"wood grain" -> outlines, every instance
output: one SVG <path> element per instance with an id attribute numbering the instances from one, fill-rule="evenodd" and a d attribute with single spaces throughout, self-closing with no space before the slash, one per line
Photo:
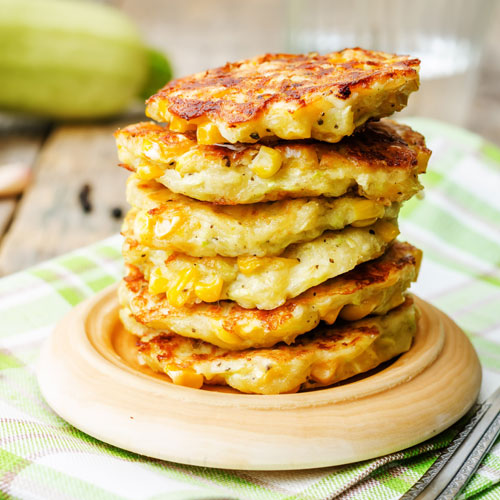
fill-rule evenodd
<path id="1" fill-rule="evenodd" d="M 5 165 L 12 163 L 24 163 L 29 166 L 33 164 L 43 141 L 43 135 L 40 133 L 28 133 L 24 134 L 19 132 L 7 134 L 5 133 L 0 134 L 0 169 Z M 16 197 L 0 198 L 0 241 L 12 218 L 16 207 L 17 201 Z"/>
<path id="2" fill-rule="evenodd" d="M 16 200 L 13 198 L 8 198 L 6 199 L 0 199 L 0 240 L 1 242 L 1 237 L 7 228 L 10 222 L 15 210 L 16 204 Z"/>
<path id="3" fill-rule="evenodd" d="M 125 213 L 125 181 L 128 174 L 118 167 L 113 134 L 119 124 L 113 123 L 98 126 L 78 125 L 69 125 L 58 127 L 47 140 L 35 164 L 34 171 L 34 181 L 21 200 L 15 219 L 0 248 L 0 272 L 6 274 L 22 269 L 34 263 L 94 242 L 119 231 L 121 221 L 111 216 L 112 209 L 119 206 Z M 78 194 L 86 183 L 90 186 L 89 198 L 92 209 L 87 214 L 82 208 Z"/>
<path id="4" fill-rule="evenodd" d="M 77 307 L 59 324 L 43 349 L 38 372 L 40 387 L 49 405 L 72 425 L 101 440 L 144 455 L 193 465 L 249 470 L 276 470 L 313 468 L 349 463 L 387 454 L 419 443 L 437 434 L 452 424 L 468 411 L 477 397 L 481 380 L 481 370 L 476 354 L 467 338 L 453 322 L 440 311 L 417 298 L 422 314 L 416 339 L 411 349 L 386 368 L 366 378 L 335 387 L 303 393 L 267 396 L 205 391 L 178 386 L 129 362 L 133 354 L 125 356 L 116 349 L 118 345 L 134 349 L 134 344 L 120 326 L 117 313 L 116 289 L 111 287 Z"/>

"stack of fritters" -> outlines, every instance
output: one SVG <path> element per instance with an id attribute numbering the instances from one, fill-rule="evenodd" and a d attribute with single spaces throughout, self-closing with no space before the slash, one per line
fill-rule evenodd
<path id="1" fill-rule="evenodd" d="M 121 318 L 126 328 L 138 336 L 138 358 L 155 370 L 166 373 L 174 383 L 200 388 L 203 384 L 226 384 L 246 393 L 275 394 L 328 385 L 368 370 L 409 349 L 416 329 L 416 310 L 405 290 L 417 278 L 421 252 L 409 244 L 396 241 L 399 205 L 422 189 L 417 176 L 425 171 L 430 153 L 421 134 L 384 117 L 405 107 L 409 93 L 418 88 L 418 59 L 355 49 L 324 55 L 267 55 L 172 81 L 147 101 L 147 116 L 167 124 L 140 123 L 116 132 L 120 162 L 132 172 L 126 192 L 132 207 L 124 222 L 124 256 L 128 273 L 120 285 Z"/>

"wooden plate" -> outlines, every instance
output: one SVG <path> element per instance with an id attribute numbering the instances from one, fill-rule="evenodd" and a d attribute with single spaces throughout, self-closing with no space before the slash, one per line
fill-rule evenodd
<path id="1" fill-rule="evenodd" d="M 480 389 L 481 371 L 475 351 L 462 331 L 443 313 L 416 297 L 421 313 L 418 331 L 412 348 L 387 367 L 361 379 L 335 387 L 302 393 L 271 396 L 249 395 L 228 391 L 200 390 L 173 385 L 168 378 L 140 366 L 135 360 L 134 337 L 123 330 L 119 321 L 116 287 L 112 286 L 76 307 L 57 326 L 43 348 L 38 369 L 38 380 L 45 399 L 58 414 L 77 428 L 103 441 L 143 455 L 192 465 L 249 470 L 277 470 L 313 468 L 343 464 L 377 457 L 417 444 L 439 433 L 463 416 L 474 403 Z"/>

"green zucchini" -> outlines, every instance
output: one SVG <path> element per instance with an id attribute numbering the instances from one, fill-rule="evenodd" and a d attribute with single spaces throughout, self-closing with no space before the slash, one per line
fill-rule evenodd
<path id="1" fill-rule="evenodd" d="M 0 0 L 0 108 L 37 114 L 62 119 L 81 119 L 111 116 L 125 109 L 135 97 L 143 96 L 145 89 L 152 93 L 172 77 L 170 65 L 163 55 L 146 47 L 133 23 L 121 12 L 115 8 L 94 2 L 67 0 Z"/>

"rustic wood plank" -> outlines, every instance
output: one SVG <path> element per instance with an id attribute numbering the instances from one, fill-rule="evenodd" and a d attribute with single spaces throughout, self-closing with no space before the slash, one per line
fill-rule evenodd
<path id="1" fill-rule="evenodd" d="M 42 132 L 38 133 L 27 133 L 25 134 L 18 132 L 10 134 L 6 133 L 0 134 L 0 168 L 4 165 L 11 163 L 24 163 L 30 167 L 32 165 L 38 153 L 42 143 L 44 134 Z M 0 241 L 14 214 L 17 202 L 17 198 L 11 196 L 10 198 L 0 199 Z"/>
<path id="2" fill-rule="evenodd" d="M 8 198 L 6 199 L 1 199 L 0 202 L 0 241 L 5 231 L 8 226 L 11 219 L 14 213 L 16 205 L 16 200 L 13 198 Z"/>
<path id="3" fill-rule="evenodd" d="M 121 221 L 111 215 L 112 209 L 118 207 L 125 211 L 125 180 L 128 173 L 116 167 L 117 161 L 113 132 L 118 125 L 113 123 L 95 126 L 81 125 L 62 126 L 54 130 L 44 145 L 35 165 L 34 181 L 23 197 L 14 220 L 0 247 L 0 272 L 6 274 L 16 271 L 51 257 L 94 242 L 119 231 Z M 84 212 L 78 195 L 86 183 L 90 187 L 89 200 L 93 210 Z"/>

